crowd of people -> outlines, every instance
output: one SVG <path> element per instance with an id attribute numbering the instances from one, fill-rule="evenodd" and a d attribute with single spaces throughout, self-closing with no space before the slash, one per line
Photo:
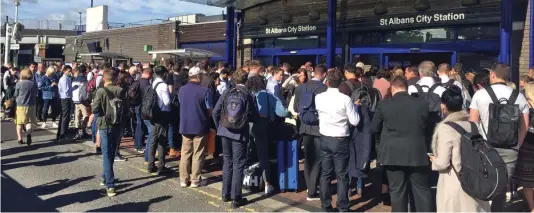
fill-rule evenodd
<path id="1" fill-rule="evenodd" d="M 46 67 L 42 64 L 31 63 L 28 68 L 20 70 L 10 64 L 2 69 L 2 105 L 5 117 L 16 119 L 18 143 L 32 145 L 32 127 L 38 125 L 42 128 L 57 127 L 57 142 L 92 138 L 97 152 L 102 154 L 103 168 L 101 183 L 108 196 L 116 196 L 113 165 L 115 161 L 123 161 L 119 151 L 121 137 L 134 137 L 134 150 L 144 155 L 147 172 L 157 176 L 170 171 L 166 166 L 166 155 L 180 158 L 179 172 L 180 187 L 202 187 L 202 172 L 207 156 L 211 155 L 215 162 L 222 159 L 223 169 L 222 200 L 237 208 L 248 203 L 242 194 L 244 168 L 257 159 L 265 181 L 264 194 L 276 192 L 276 180 L 269 162 L 277 157 L 271 150 L 277 140 L 297 139 L 302 149 L 307 196 L 307 201 L 320 200 L 323 211 L 333 211 L 331 181 L 337 180 L 337 211 L 349 211 L 349 196 L 355 193 L 363 195 L 371 163 L 375 159 L 383 181 L 380 199 L 395 211 L 453 212 L 460 211 L 504 211 L 508 191 L 514 193 L 520 185 L 530 210 L 534 211 L 534 75 L 534 69 L 521 78 L 517 87 L 509 81 L 510 67 L 502 63 L 479 71 L 463 71 L 461 63 L 436 65 L 431 61 L 424 61 L 417 66 L 388 69 L 369 68 L 361 62 L 331 69 L 309 62 L 294 70 L 287 62 L 279 66 L 265 66 L 256 60 L 248 61 L 240 68 L 231 71 L 223 62 L 211 67 L 209 61 L 176 60 L 168 59 L 158 66 L 127 65 L 122 63 L 115 67 L 107 63 L 91 64 L 73 62 L 71 66 L 60 63 Z M 471 195 L 463 188 L 461 143 L 464 135 L 449 124 L 454 122 L 467 132 L 480 135 L 500 156 L 506 167 L 509 188 L 496 192 L 487 200 Z M 434 174 L 438 174 L 436 195 L 430 190 Z M 513 123 L 502 123 L 501 117 L 514 116 Z M 208 152 L 209 143 L 214 143 L 216 147 Z M 504 110 L 503 105 L 510 105 L 513 110 Z M 74 130 L 69 126 L 74 115 Z M 250 151 L 257 155 L 250 158 Z"/>

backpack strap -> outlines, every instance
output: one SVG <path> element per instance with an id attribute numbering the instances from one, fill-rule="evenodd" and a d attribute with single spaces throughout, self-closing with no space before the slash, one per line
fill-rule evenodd
<path id="1" fill-rule="evenodd" d="M 462 135 L 466 134 L 468 132 L 465 129 L 458 124 L 454 122 L 448 122 L 444 123 L 446 124 L 457 131 L 459 133 Z M 475 123 L 471 123 L 472 125 Z"/>
<path id="2" fill-rule="evenodd" d="M 159 84 L 163 83 L 161 82 L 159 82 L 155 84 L 153 89 L 156 90 Z"/>
<path id="3" fill-rule="evenodd" d="M 491 99 L 494 104 L 500 104 L 500 103 L 492 88 L 490 87 L 492 86 L 485 86 L 484 88 L 487 92 L 489 95 Z M 512 94 L 513 96 L 513 93 Z M 514 102 L 515 104 L 515 101 Z"/>
<path id="4" fill-rule="evenodd" d="M 343 83 L 347 85 L 351 91 L 351 94 L 353 90 L 354 92 L 355 88 L 353 84 L 352 86 L 352 82 L 351 84 L 348 80 L 344 82 Z"/>
<path id="5" fill-rule="evenodd" d="M 446 89 L 447 88 L 453 85 L 455 81 L 454 79 L 450 79 L 449 81 L 442 85 L 445 85 Z"/>
<path id="6" fill-rule="evenodd" d="M 419 95 L 423 94 L 424 92 L 421 85 L 417 84 L 413 85 L 416 87 L 418 94 Z"/>
<path id="7" fill-rule="evenodd" d="M 438 83 L 436 83 L 430 87 L 428 91 L 428 93 L 433 93 L 435 89 L 439 86 L 441 85 Z"/>
<path id="8" fill-rule="evenodd" d="M 115 96 L 108 88 L 104 87 L 103 86 L 104 91 L 105 91 L 107 96 L 108 96 L 109 99 L 114 99 L 115 97 Z"/>
<path id="9" fill-rule="evenodd" d="M 515 89 L 514 89 L 511 95 L 508 100 L 508 104 L 515 104 L 515 103 L 517 99 L 519 94 L 519 90 Z"/>

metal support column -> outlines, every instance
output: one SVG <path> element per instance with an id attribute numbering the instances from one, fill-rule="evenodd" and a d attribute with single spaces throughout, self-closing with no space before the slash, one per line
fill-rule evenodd
<path id="1" fill-rule="evenodd" d="M 233 23 L 234 28 L 233 31 L 233 35 L 235 36 L 232 43 L 233 43 L 233 53 L 232 51 L 233 58 L 232 62 L 231 67 L 236 68 L 237 66 L 237 60 L 238 42 L 240 42 L 236 39 L 241 39 L 241 38 L 240 34 L 238 37 L 238 26 L 237 26 L 240 21 L 241 17 L 239 13 L 236 10 L 234 13 L 235 20 L 236 19 L 235 23 Z"/>
<path id="2" fill-rule="evenodd" d="M 326 67 L 331 68 L 332 68 L 336 65 L 334 63 L 335 61 L 336 37 L 336 14 L 337 0 L 328 0 L 327 32 L 327 44 Z"/>
<path id="3" fill-rule="evenodd" d="M 530 20 L 529 45 L 529 55 L 530 53 L 529 60 L 529 68 L 534 68 L 534 0 L 530 0 L 529 2 L 530 8 Z"/>
<path id="4" fill-rule="evenodd" d="M 512 9 L 511 5 L 512 1 L 510 0 L 501 0 L 501 17 L 500 40 L 500 53 L 498 59 L 499 63 L 510 65 L 510 48 L 512 29 Z"/>
<path id="5" fill-rule="evenodd" d="M 226 52 L 225 50 L 226 58 L 226 63 L 229 67 L 235 64 L 233 55 L 235 51 L 234 50 L 234 43 L 235 39 L 234 28 L 234 22 L 235 8 L 233 7 L 227 7 L 226 10 Z"/>

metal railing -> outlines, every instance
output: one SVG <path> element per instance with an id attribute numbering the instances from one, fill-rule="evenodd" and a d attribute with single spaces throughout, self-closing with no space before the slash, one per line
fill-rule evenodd
<path id="1" fill-rule="evenodd" d="M 79 21 L 69 20 L 46 20 L 26 19 L 18 19 L 19 23 L 23 24 L 25 29 L 31 29 L 52 30 L 68 30 L 73 31 L 77 30 L 77 26 L 79 25 Z M 15 19 L 9 18 L 9 23 L 13 23 Z M 3 18 L 1 22 L 5 22 L 5 18 Z"/>

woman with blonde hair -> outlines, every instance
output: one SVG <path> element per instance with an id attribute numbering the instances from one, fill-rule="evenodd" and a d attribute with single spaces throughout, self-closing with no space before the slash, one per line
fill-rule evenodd
<path id="1" fill-rule="evenodd" d="M 528 204 L 530 211 L 534 213 L 534 145 L 534 82 L 529 82 L 524 85 L 525 96 L 530 106 L 530 111 L 529 115 L 530 119 L 529 128 L 523 144 L 522 145 L 519 150 L 517 163 L 513 177 L 513 182 L 517 185 L 523 187 L 523 191 L 525 200 Z"/>
<path id="2" fill-rule="evenodd" d="M 58 114 L 56 109 L 55 99 L 54 99 L 57 95 L 58 90 L 56 81 L 55 76 L 56 70 L 55 66 L 50 66 L 46 71 L 46 75 L 41 78 L 41 82 L 39 84 L 39 88 L 42 92 L 43 104 L 42 118 L 43 122 L 41 126 L 43 129 L 47 127 L 46 123 L 48 116 L 48 112 L 51 106 L 52 108 L 52 121 L 54 125 Z"/>
<path id="3" fill-rule="evenodd" d="M 37 122 L 36 115 L 36 108 L 37 84 L 32 81 L 33 75 L 29 69 L 23 69 L 20 74 L 20 81 L 16 84 L 15 88 L 15 92 L 14 96 L 16 99 L 17 106 L 16 107 L 16 128 L 18 140 L 18 144 L 23 144 L 22 135 L 22 130 L 26 125 L 26 130 L 27 134 L 26 138 L 26 142 L 28 146 L 32 143 L 31 135 L 32 125 Z"/>

